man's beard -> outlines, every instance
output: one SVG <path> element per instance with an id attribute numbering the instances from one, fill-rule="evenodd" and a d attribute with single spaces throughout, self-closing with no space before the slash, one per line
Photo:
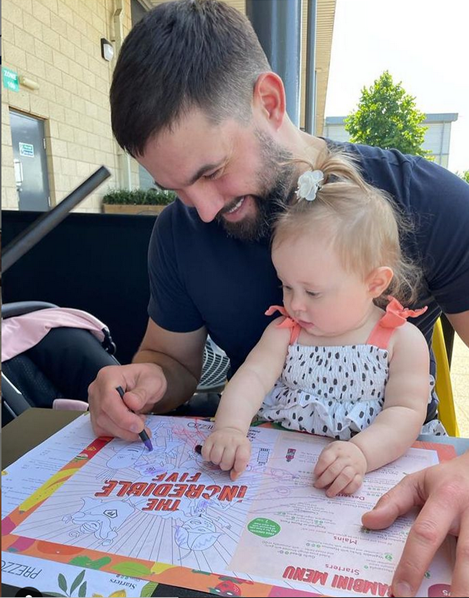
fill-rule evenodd
<path id="1" fill-rule="evenodd" d="M 269 136 L 256 128 L 255 133 L 258 140 L 262 158 L 258 182 L 259 192 L 252 196 L 257 209 L 255 214 L 238 222 L 227 222 L 221 213 L 217 215 L 217 221 L 221 223 L 228 235 L 242 241 L 253 242 L 258 241 L 270 235 L 277 214 L 282 211 L 293 191 L 292 186 L 295 168 L 292 162 L 292 154 L 278 144 Z"/>

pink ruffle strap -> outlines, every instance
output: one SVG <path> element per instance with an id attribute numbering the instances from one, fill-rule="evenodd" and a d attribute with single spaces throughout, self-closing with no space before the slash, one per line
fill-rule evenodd
<path id="1" fill-rule="evenodd" d="M 377 346 L 383 349 L 387 349 L 389 341 L 396 328 L 400 327 L 406 322 L 409 317 L 418 317 L 427 311 L 427 306 L 415 310 L 411 310 L 402 306 L 396 298 L 388 296 L 389 302 L 387 306 L 385 315 L 379 320 L 370 334 L 367 343 Z"/>
<path id="2" fill-rule="evenodd" d="M 294 344 L 297 340 L 300 334 L 301 330 L 301 326 L 294 320 L 289 316 L 286 310 L 283 306 L 270 306 L 264 314 L 268 316 L 273 315 L 277 311 L 286 318 L 281 323 L 277 324 L 276 328 L 291 328 L 290 340 L 290 344 Z"/>

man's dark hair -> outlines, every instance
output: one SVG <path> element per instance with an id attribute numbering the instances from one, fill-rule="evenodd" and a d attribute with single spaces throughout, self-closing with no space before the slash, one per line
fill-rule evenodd
<path id="1" fill-rule="evenodd" d="M 123 43 L 115 69 L 110 93 L 112 128 L 119 145 L 135 157 L 141 155 L 149 139 L 163 130 L 169 130 L 193 108 L 200 108 L 215 124 L 230 116 L 244 122 L 250 121 L 252 93 L 259 74 L 270 70 L 270 66 L 248 19 L 234 8 L 216 0 L 176 0 L 156 6 L 133 28 Z"/>

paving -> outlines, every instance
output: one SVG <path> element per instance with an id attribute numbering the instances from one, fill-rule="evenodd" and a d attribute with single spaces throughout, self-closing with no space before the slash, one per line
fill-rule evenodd
<path id="1" fill-rule="evenodd" d="M 469 349 L 457 335 L 455 335 L 451 368 L 451 376 L 455 408 L 461 437 L 469 438 Z"/>

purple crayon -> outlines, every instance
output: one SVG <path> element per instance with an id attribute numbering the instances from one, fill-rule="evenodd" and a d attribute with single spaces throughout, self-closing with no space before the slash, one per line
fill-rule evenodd
<path id="1" fill-rule="evenodd" d="M 154 449 L 153 448 L 151 440 L 145 430 L 144 428 L 139 434 L 139 436 L 142 441 L 146 447 L 150 452 Z M 122 400 L 124 396 L 125 392 L 121 386 L 117 386 L 116 389 L 120 396 Z M 129 411 L 133 411 L 129 409 Z"/>

